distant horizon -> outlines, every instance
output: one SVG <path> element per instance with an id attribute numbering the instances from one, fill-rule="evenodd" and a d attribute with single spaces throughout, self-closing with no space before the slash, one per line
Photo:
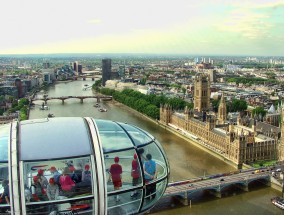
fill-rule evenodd
<path id="1" fill-rule="evenodd" d="M 130 55 L 136 56 L 140 56 L 138 55 L 145 56 L 171 56 L 175 57 L 179 56 L 186 57 L 261 57 L 266 58 L 271 57 L 284 58 L 284 54 L 283 56 L 279 55 L 243 55 L 239 54 L 239 55 L 218 54 L 212 55 L 214 54 L 195 54 L 175 53 L 33 53 L 27 54 L 29 53 L 25 54 L 0 54 L 0 57 L 13 56 L 78 56 L 83 55 L 90 56 L 94 55 L 95 56 L 101 56 L 99 55 L 106 56 L 132 56 Z"/>
<path id="2" fill-rule="evenodd" d="M 245 1 L 233 0 L 228 1 L 220 0 L 204 0 L 200 1 L 192 0 L 182 0 L 168 1 L 156 0 L 132 1 L 128 0 L 114 1 L 100 1 L 86 0 L 79 2 L 72 0 L 52 0 L 45 2 L 34 0 L 11 0 L 2 2 L 2 10 L 0 14 L 2 32 L 0 42 L 0 54 L 4 55 L 74 53 L 142 53 L 156 55 L 169 55 L 218 56 L 284 56 L 284 21 L 283 17 L 284 11 L 284 0 L 249 0 Z"/>

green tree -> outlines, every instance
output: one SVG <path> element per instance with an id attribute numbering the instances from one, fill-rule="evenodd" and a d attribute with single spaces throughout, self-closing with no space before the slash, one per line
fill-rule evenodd
<path id="1" fill-rule="evenodd" d="M 0 103 L 5 101 L 5 97 L 6 96 L 2 95 L 0 97 Z"/>
<path id="2" fill-rule="evenodd" d="M 100 80 L 96 80 L 94 84 L 92 85 L 92 89 L 96 91 L 98 91 L 102 84 L 102 79 L 98 79 Z"/>
<path id="3" fill-rule="evenodd" d="M 160 111 L 159 113 L 159 108 L 158 108 L 154 105 L 148 105 L 145 110 L 145 114 L 150 117 L 154 119 L 159 119 L 159 115 Z"/>
<path id="4" fill-rule="evenodd" d="M 179 98 L 178 98 L 174 97 L 176 98 L 171 98 L 166 102 L 169 103 L 173 108 L 174 109 L 184 109 L 186 105 L 186 102 L 183 100 Z"/>
<path id="5" fill-rule="evenodd" d="M 276 75 L 274 72 L 267 72 L 265 73 L 269 79 L 275 79 Z"/>
<path id="6" fill-rule="evenodd" d="M 135 104 L 135 109 L 140 112 L 143 113 L 145 109 L 145 107 L 149 105 L 149 103 L 143 99 L 138 99 L 137 101 L 136 99 L 134 106 Z"/>
<path id="7" fill-rule="evenodd" d="M 221 100 L 215 99 L 214 98 L 211 102 L 212 106 L 214 111 L 217 112 L 218 110 L 219 105 L 220 101 Z"/>
<path id="8" fill-rule="evenodd" d="M 189 103 L 184 101 L 183 99 L 177 98 L 172 98 L 168 99 L 163 95 L 159 96 L 151 94 L 152 95 L 146 95 L 134 90 L 130 89 L 125 89 L 121 92 L 106 88 L 102 88 L 98 91 L 103 94 L 113 96 L 113 99 L 130 107 L 154 119 L 158 119 L 159 117 L 159 109 L 161 104 L 166 104 L 166 103 L 170 104 L 173 108 L 178 109 L 184 109 L 186 105 L 187 106 L 191 108 L 193 108 L 193 103 Z"/>
<path id="9" fill-rule="evenodd" d="M 170 87 L 175 88 L 179 90 L 181 89 L 181 84 L 178 84 L 174 83 L 176 84 L 171 84 Z"/>
<path id="10" fill-rule="evenodd" d="M 259 106 L 257 107 L 256 108 L 252 110 L 252 115 L 254 118 L 255 114 L 257 116 L 261 115 L 263 117 L 266 115 L 267 111 L 263 109 L 265 108 Z"/>
<path id="11" fill-rule="evenodd" d="M 27 110 L 28 112 L 27 106 L 23 106 L 20 110 L 19 112 L 20 116 L 20 120 L 22 121 L 23 120 L 27 120 L 28 119 L 27 116 Z"/>
<path id="12" fill-rule="evenodd" d="M 232 102 L 227 104 L 227 108 L 228 112 L 241 112 L 247 109 L 247 102 L 244 100 L 232 99 L 234 100 L 230 101 Z"/>
<path id="13" fill-rule="evenodd" d="M 24 105 L 28 105 L 29 104 L 29 100 L 26 98 L 21 98 L 18 103 L 18 106 L 23 107 Z"/>
<path id="14" fill-rule="evenodd" d="M 147 78 L 145 77 L 141 79 L 140 82 L 141 85 L 145 85 L 146 84 Z"/>

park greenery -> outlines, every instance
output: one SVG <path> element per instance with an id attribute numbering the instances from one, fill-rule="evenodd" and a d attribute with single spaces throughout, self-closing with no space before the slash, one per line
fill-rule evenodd
<path id="1" fill-rule="evenodd" d="M 279 82 L 274 78 L 266 79 L 262 78 L 250 77 L 229 77 L 224 79 L 226 80 L 224 81 L 238 84 L 242 83 L 241 84 L 249 85 L 250 86 L 254 84 L 266 84 L 264 83 L 275 84 Z"/>
<path id="2" fill-rule="evenodd" d="M 270 79 L 275 79 L 276 75 L 274 72 L 267 72 L 265 73 L 269 80 Z"/>
<path id="3" fill-rule="evenodd" d="M 28 118 L 28 112 L 29 100 L 26 98 L 22 98 L 18 100 L 18 101 L 14 99 L 12 103 L 12 106 L 9 110 L 8 108 L 8 113 L 14 113 L 18 111 L 19 115 L 19 119 L 22 120 L 27 120 Z"/>
<path id="4" fill-rule="evenodd" d="M 96 80 L 94 84 L 92 86 L 92 90 L 97 91 L 99 91 L 99 89 L 102 84 L 102 79 L 98 79 L 100 80 Z"/>
<path id="5" fill-rule="evenodd" d="M 11 74 L 16 75 L 32 75 L 32 71 L 28 69 L 16 69 L 12 71 L 11 70 Z"/>
<path id="6" fill-rule="evenodd" d="M 267 167 L 275 165 L 277 162 L 276 160 L 269 161 L 259 160 L 261 161 L 257 161 L 252 164 L 252 165 L 254 168 Z"/>
<path id="7" fill-rule="evenodd" d="M 28 118 L 28 112 L 29 100 L 26 98 L 22 98 L 18 100 L 15 97 L 11 96 L 0 96 L 0 102 L 6 102 L 11 103 L 11 107 L 6 110 L 1 108 L 0 111 L 1 115 L 3 115 L 5 111 L 9 114 L 18 112 L 20 121 L 21 120 L 27 120 Z"/>
<path id="8" fill-rule="evenodd" d="M 255 69 L 268 69 L 266 68 L 271 67 L 271 64 L 258 62 L 232 62 L 232 64 L 237 65 L 238 65 L 242 68 Z M 278 68 L 280 69 L 284 67 L 284 64 L 273 64 L 273 68 Z"/>
<path id="9" fill-rule="evenodd" d="M 159 119 L 160 115 L 160 105 L 167 104 L 168 104 L 174 109 L 182 109 L 182 110 L 187 106 L 192 109 L 193 105 L 194 104 L 186 102 L 182 99 L 178 98 L 167 98 L 166 96 L 162 95 L 153 95 L 155 94 L 146 95 L 137 91 L 130 89 L 125 89 L 122 91 L 117 91 L 113 89 L 106 88 L 102 88 L 98 90 L 100 93 L 111 96 L 117 101 L 127 106 L 136 110 L 141 113 L 146 115 L 153 119 Z"/>
<path id="10" fill-rule="evenodd" d="M 257 116 L 261 115 L 263 117 L 266 115 L 267 111 L 263 109 L 265 108 L 259 106 L 255 108 L 252 110 L 252 116 L 255 117 L 253 116 Z"/>
<path id="11" fill-rule="evenodd" d="M 226 101 L 226 105 L 227 113 L 230 112 L 242 112 L 246 110 L 248 106 L 246 101 L 245 100 L 233 99 L 230 101 Z M 219 102 L 220 104 L 220 99 L 215 99 L 211 101 L 213 109 L 216 112 L 218 112 Z"/>

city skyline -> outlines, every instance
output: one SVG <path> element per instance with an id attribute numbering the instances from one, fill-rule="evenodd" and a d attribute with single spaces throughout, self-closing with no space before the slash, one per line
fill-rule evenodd
<path id="1" fill-rule="evenodd" d="M 281 45 L 284 41 L 284 21 L 281 17 L 284 11 L 284 2 L 280 0 L 253 0 L 242 2 L 234 0 L 194 1 L 179 0 L 172 2 L 166 2 L 158 0 L 154 1 L 133 2 L 128 0 L 109 2 L 98 2 L 87 0 L 80 4 L 74 1 L 63 0 L 59 1 L 52 0 L 47 3 L 31 0 L 22 1 L 18 0 L 3 1 L 3 8 L 7 8 L 0 14 L 2 22 L 2 31 L 0 43 L 0 54 L 45 54 L 68 53 L 131 53 L 164 54 L 218 55 L 284 56 L 284 50 Z"/>

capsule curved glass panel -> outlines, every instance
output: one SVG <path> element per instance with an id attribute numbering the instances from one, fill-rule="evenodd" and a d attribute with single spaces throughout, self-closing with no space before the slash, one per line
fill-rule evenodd
<path id="1" fill-rule="evenodd" d="M 0 194 L 2 197 L 0 204 L 0 214 L 4 214 L 5 213 L 9 214 L 10 208 L 10 195 L 9 170 L 8 165 L 9 155 L 8 157 L 9 144 L 11 125 L 9 124 L 5 124 L 7 125 L 1 125 L 0 128 Z"/>
<path id="2" fill-rule="evenodd" d="M 55 158 L 60 158 L 84 155 L 90 154 L 91 150 L 90 145 L 90 141 L 86 123 L 82 118 L 70 117 L 64 117 L 60 118 L 50 118 L 42 119 L 28 120 L 21 122 L 21 156 L 20 160 L 38 160 Z M 80 147 L 77 146 L 80 144 Z"/>
<path id="3" fill-rule="evenodd" d="M 6 182 L 12 181 L 21 182 L 9 184 L 13 187 L 5 188 L 5 191 L 9 190 L 11 199 L 16 205 L 15 210 L 8 204 L 0 204 L 0 212 L 13 211 L 17 214 L 66 214 L 71 213 L 99 215 L 126 214 L 138 214 L 149 210 L 162 196 L 168 183 L 169 167 L 165 154 L 161 146 L 153 136 L 138 127 L 123 123 L 100 119 L 75 117 L 56 117 L 48 119 L 27 120 L 22 122 L 14 122 L 8 125 L 0 125 L 0 180 Z M 9 146 L 11 140 L 15 150 L 13 154 Z M 4 186 L 0 186 L 0 192 L 4 190 Z M 12 160 L 14 165 L 10 165 Z"/>
<path id="4" fill-rule="evenodd" d="M 11 125 L 9 124 L 5 124 L 7 125 L 1 125 L 0 136 L 0 162 L 8 162 L 8 144 L 10 136 L 10 129 Z"/>
<path id="5" fill-rule="evenodd" d="M 23 162 L 23 183 L 26 208 L 26 214 L 50 213 L 53 211 L 58 211 L 71 210 L 77 207 L 89 212 L 93 212 L 93 204 L 90 204 L 94 198 L 94 182 L 92 174 L 93 175 L 97 173 L 93 166 L 90 156 L 87 157 L 73 158 L 42 161 L 29 161 Z M 55 204 L 58 206 L 50 206 Z"/>

